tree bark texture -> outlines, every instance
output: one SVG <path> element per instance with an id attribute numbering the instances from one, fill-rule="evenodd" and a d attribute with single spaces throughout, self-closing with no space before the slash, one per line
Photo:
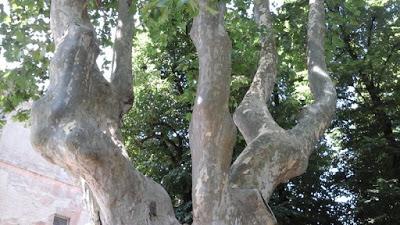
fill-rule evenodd
<path id="1" fill-rule="evenodd" d="M 115 69 L 110 83 L 104 79 L 96 64 L 96 60 L 99 50 L 94 29 L 89 20 L 87 12 L 87 1 L 81 0 L 53 0 L 51 4 L 51 26 L 56 48 L 50 67 L 50 85 L 45 96 L 35 103 L 32 109 L 32 141 L 36 149 L 49 160 L 63 167 L 76 176 L 81 176 L 90 188 L 100 210 L 101 225 L 125 225 L 129 224 L 142 225 L 167 225 L 178 224 L 174 214 L 170 198 L 163 188 L 152 180 L 139 173 L 134 167 L 123 147 L 119 131 L 121 116 L 130 106 L 132 97 L 132 65 L 133 14 L 130 10 L 132 2 L 125 0 L 119 0 L 119 14 L 117 31 L 114 49 L 115 55 Z"/>
<path id="2" fill-rule="evenodd" d="M 308 159 L 315 144 L 328 126 L 335 111 L 336 95 L 334 87 L 326 71 L 323 43 L 324 37 L 324 8 L 322 0 L 311 0 L 308 27 L 308 66 L 310 86 L 315 99 L 314 103 L 306 108 L 296 126 L 288 130 L 281 128 L 272 118 L 266 103 L 272 92 L 277 72 L 277 55 L 268 0 L 258 0 L 254 2 L 255 18 L 262 32 L 259 66 L 249 90 L 232 118 L 228 108 L 231 67 L 231 42 L 224 28 L 225 4 L 212 0 L 199 0 L 199 14 L 194 20 L 191 35 L 199 56 L 199 79 L 190 128 L 190 142 L 193 164 L 192 168 L 193 218 L 195 225 L 276 225 L 276 220 L 267 203 L 274 189 L 277 185 L 303 173 L 307 166 Z M 90 190 L 89 194 L 95 200 L 94 211 L 100 211 L 99 222 L 104 225 L 178 225 L 169 196 L 161 186 L 138 172 L 134 167 L 123 146 L 119 130 L 122 116 L 132 105 L 132 35 L 134 27 L 132 4 L 130 0 L 119 0 L 119 16 L 114 51 L 113 73 L 110 82 L 104 79 L 96 64 L 99 49 L 95 33 L 87 14 L 87 0 L 53 0 L 51 6 L 51 26 L 56 48 L 50 67 L 50 85 L 47 92 L 32 108 L 32 141 L 36 149 L 48 160 L 63 167 L 76 176 L 82 176 Z M 247 142 L 247 147 L 232 164 L 232 156 L 237 126 Z"/>
<path id="3" fill-rule="evenodd" d="M 233 119 L 245 139 L 247 146 L 234 162 L 230 164 L 235 136 L 235 130 L 228 109 L 228 102 L 231 64 L 230 57 L 231 45 L 223 24 L 224 5 L 211 0 L 199 0 L 200 11 L 192 27 L 191 36 L 198 52 L 200 73 L 197 93 L 190 130 L 190 138 L 193 166 L 192 191 L 193 195 L 194 221 L 195 225 L 212 224 L 276 224 L 276 220 L 267 203 L 277 185 L 305 172 L 309 157 L 316 143 L 330 123 L 335 111 L 336 93 L 332 82 L 328 75 L 324 58 L 324 4 L 322 0 L 310 0 L 310 9 L 308 25 L 308 74 L 310 85 L 315 101 L 302 112 L 296 126 L 288 130 L 281 128 L 274 120 L 268 109 L 266 102 L 271 96 L 277 72 L 277 53 L 268 0 L 254 0 L 254 16 L 261 32 L 261 53 L 258 68 L 248 92 L 234 114 Z M 212 14 L 215 9 L 219 14 Z"/>

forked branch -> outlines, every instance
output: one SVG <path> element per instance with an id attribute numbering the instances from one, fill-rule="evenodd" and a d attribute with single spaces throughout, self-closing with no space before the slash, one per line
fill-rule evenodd
<path id="1" fill-rule="evenodd" d="M 258 25 L 261 35 L 261 48 L 258 68 L 254 76 L 253 81 L 243 100 L 235 112 L 234 117 L 235 124 L 236 124 L 248 144 L 262 132 L 265 130 L 283 131 L 274 120 L 267 107 L 266 102 L 272 92 L 277 73 L 277 56 L 275 36 L 272 24 L 272 17 L 270 13 L 268 0 L 254 0 L 254 11 L 255 19 Z"/>
<path id="2" fill-rule="evenodd" d="M 234 115 L 235 122 L 245 138 L 248 145 L 231 167 L 231 183 L 234 188 L 256 188 L 261 190 L 264 199 L 268 200 L 277 185 L 303 173 L 307 166 L 309 156 L 313 149 L 315 144 L 329 125 L 334 114 L 336 101 L 336 93 L 332 82 L 328 75 L 324 58 L 324 5 L 323 0 L 310 0 L 308 28 L 308 70 L 310 87 L 315 100 L 313 104 L 309 106 L 293 129 L 287 130 L 282 129 L 273 119 L 266 105 L 266 99 L 270 96 L 276 75 L 277 55 L 273 35 L 263 33 L 262 41 L 268 42 L 262 44 L 263 48 L 260 55 L 259 67 L 249 90 Z M 261 2 L 255 1 L 255 9 L 260 15 L 259 25 L 267 24 L 268 32 L 272 33 L 272 22 L 268 7 L 269 1 L 265 0 Z"/>
<path id="3" fill-rule="evenodd" d="M 308 51 L 308 57 L 307 61 L 308 65 L 308 77 L 312 93 L 316 101 L 312 105 L 308 106 L 302 117 L 299 119 L 298 123 L 291 131 L 292 134 L 303 138 L 309 142 L 309 144 L 315 143 L 329 125 L 335 112 L 336 102 L 336 92 L 333 83 L 328 74 L 325 59 L 324 43 L 325 19 L 325 10 L 323 0 L 310 0 L 310 8 L 308 24 L 308 37 L 307 41 Z M 311 150 L 307 153 L 310 154 Z"/>
<path id="4" fill-rule="evenodd" d="M 35 148 L 50 161 L 59 165 L 76 176 L 82 177 L 90 188 L 99 206 L 102 225 L 121 225 L 125 224 L 140 225 L 178 225 L 169 196 L 161 186 L 138 172 L 129 159 L 123 146 L 118 129 L 120 125 L 121 115 L 125 110 L 124 106 L 129 105 L 132 94 L 131 45 L 132 47 L 133 12 L 129 10 L 129 2 L 125 0 L 119 0 L 119 25 L 117 39 L 115 43 L 116 61 L 116 68 L 111 83 L 104 78 L 97 67 L 96 60 L 99 50 L 95 32 L 90 22 L 87 11 L 87 1 L 81 0 L 53 0 L 51 6 L 51 26 L 56 46 L 55 52 L 50 67 L 50 85 L 45 95 L 32 106 L 32 142 Z"/>

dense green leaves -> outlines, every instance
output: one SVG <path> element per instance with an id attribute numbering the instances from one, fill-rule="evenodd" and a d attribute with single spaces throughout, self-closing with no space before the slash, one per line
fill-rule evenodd
<path id="1" fill-rule="evenodd" d="M 53 49 L 50 43 L 49 34 L 48 18 L 49 14 L 49 5 L 42 1 L 10 1 L 8 5 L 0 4 L 0 18 L 1 22 L 0 29 L 0 53 L 3 61 L 9 62 L 5 65 L 0 66 L 0 91 L 1 95 L 0 100 L 0 108 L 5 112 L 9 112 L 22 102 L 26 101 L 32 98 L 37 98 L 42 92 L 43 88 L 43 84 L 48 78 L 47 72 L 48 68 L 48 60 Z"/>
<path id="2" fill-rule="evenodd" d="M 399 79 L 398 58 L 400 46 L 399 32 L 397 28 L 400 22 L 398 17 L 400 6 L 397 1 L 371 1 L 365 2 L 360 0 L 343 3 L 339 1 L 328 4 L 328 20 L 332 25 L 327 38 L 333 41 L 331 47 L 334 52 L 331 69 L 337 78 L 340 102 L 338 116 L 337 125 L 343 134 L 342 148 L 350 151 L 352 155 L 351 160 L 347 165 L 347 173 L 350 177 L 344 181 L 346 185 L 353 193 L 357 199 L 355 212 L 357 223 L 390 224 L 395 224 L 399 222 L 398 184 L 400 168 L 399 163 L 400 149 L 398 124 L 399 100 L 395 90 L 399 88 Z M 393 188 L 389 190 L 386 185 L 390 182 Z"/>

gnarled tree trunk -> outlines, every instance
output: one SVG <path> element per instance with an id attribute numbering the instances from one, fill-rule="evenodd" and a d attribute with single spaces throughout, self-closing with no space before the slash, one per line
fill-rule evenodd
<path id="1" fill-rule="evenodd" d="M 50 66 L 50 86 L 45 96 L 35 103 L 32 109 L 32 141 L 35 147 L 49 160 L 65 168 L 74 175 L 83 177 L 90 188 L 99 206 L 103 225 L 125 225 L 129 224 L 144 225 L 167 225 L 178 224 L 174 214 L 170 198 L 161 186 L 138 172 L 130 161 L 122 144 L 120 134 L 118 130 L 121 123 L 121 115 L 131 106 L 132 92 L 132 56 L 133 14 L 129 0 L 119 0 L 119 14 L 117 31 L 114 49 L 115 53 L 115 69 L 110 83 L 104 79 L 96 64 L 96 60 L 99 50 L 94 29 L 90 23 L 87 12 L 87 1 L 81 0 L 53 0 L 51 6 L 51 27 L 56 47 L 55 53 Z"/>
<path id="2" fill-rule="evenodd" d="M 336 93 L 333 85 L 326 71 L 323 45 L 324 35 L 324 6 L 322 0 L 310 0 L 310 6 L 308 38 L 308 66 L 310 86 L 315 99 L 314 104 L 308 106 L 296 126 L 289 130 L 282 129 L 271 116 L 266 103 L 272 92 L 277 71 L 277 55 L 269 5 L 269 1 L 255 0 L 254 5 L 256 21 L 262 32 L 261 42 L 262 46 L 259 66 L 250 88 L 234 114 L 234 122 L 246 140 L 247 146 L 231 166 L 230 164 L 235 132 L 228 109 L 228 104 L 231 62 L 230 57 L 231 45 L 223 24 L 224 6 L 211 0 L 199 0 L 200 11 L 194 22 L 191 34 L 199 55 L 200 71 L 197 93 L 190 130 L 190 138 L 193 166 L 193 193 L 194 225 L 213 224 L 276 224 L 276 220 L 267 204 L 274 189 L 277 185 L 305 172 L 309 157 L 315 144 L 328 126 L 335 111 Z M 220 12 L 215 15 L 211 13 L 210 8 Z"/>
<path id="3" fill-rule="evenodd" d="M 268 110 L 266 101 L 271 94 L 276 75 L 277 56 L 268 0 L 255 0 L 255 18 L 262 31 L 262 46 L 259 67 L 249 90 L 232 118 L 228 109 L 229 90 L 231 67 L 231 42 L 224 28 L 224 4 L 211 0 L 199 0 L 199 14 L 194 21 L 191 34 L 199 55 L 200 71 L 197 93 L 190 130 L 190 141 L 193 163 L 193 218 L 196 225 L 219 225 L 276 224 L 276 220 L 267 203 L 276 185 L 304 172 L 314 145 L 329 124 L 334 113 L 336 98 L 335 90 L 326 71 L 323 46 L 324 18 L 323 0 L 310 0 L 310 9 L 308 39 L 308 65 L 310 86 L 316 102 L 309 106 L 295 127 L 289 130 L 282 129 L 274 120 Z M 120 0 L 117 32 L 114 49 L 115 69 L 110 83 L 105 80 L 95 63 L 99 50 L 94 30 L 89 20 L 85 0 L 53 0 L 51 6 L 51 26 L 56 46 L 56 50 L 50 66 L 50 85 L 47 93 L 32 107 L 32 141 L 36 149 L 50 161 L 63 167 L 74 175 L 83 177 L 92 193 L 100 212 L 101 225 L 168 225 L 177 224 L 169 196 L 160 185 L 139 173 L 133 166 L 124 149 L 119 131 L 122 115 L 130 108 L 132 100 L 132 71 L 131 67 L 133 20 L 131 1 Z M 231 164 L 237 126 L 245 138 L 247 146 L 237 159 Z"/>

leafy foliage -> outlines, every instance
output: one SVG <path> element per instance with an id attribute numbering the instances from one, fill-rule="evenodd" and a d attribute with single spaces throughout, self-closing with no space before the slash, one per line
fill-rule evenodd
<path id="1" fill-rule="evenodd" d="M 338 115 L 337 126 L 343 134 L 342 148 L 348 150 L 351 156 L 347 166 L 347 179 L 342 180 L 357 198 L 355 213 L 358 223 L 389 224 L 395 224 L 399 221 L 398 190 L 400 149 L 399 136 L 399 109 L 398 105 L 399 99 L 395 91 L 399 86 L 399 81 L 398 57 L 400 52 L 399 31 L 399 22 L 398 17 L 400 6 L 397 1 L 363 1 L 359 0 L 350 2 L 334 1 L 328 4 L 328 21 L 336 23 L 329 27 L 330 32 L 328 38 L 331 42 L 332 56 L 332 71 L 337 75 L 340 102 Z M 390 182 L 392 189 L 387 188 Z"/>
<path id="2" fill-rule="evenodd" d="M 32 98 L 37 98 L 43 91 L 41 87 L 44 81 L 48 79 L 48 71 L 50 52 L 54 51 L 49 38 L 49 28 L 48 24 L 49 10 L 49 5 L 42 1 L 10 1 L 7 9 L 4 4 L 0 4 L 0 18 L 1 22 L 0 29 L 1 36 L 0 41 L 0 52 L 3 58 L 12 63 L 13 68 L 7 68 L 0 70 L 0 91 L 1 95 L 0 100 L 0 106 L 3 112 L 10 112 L 19 104 Z"/>

